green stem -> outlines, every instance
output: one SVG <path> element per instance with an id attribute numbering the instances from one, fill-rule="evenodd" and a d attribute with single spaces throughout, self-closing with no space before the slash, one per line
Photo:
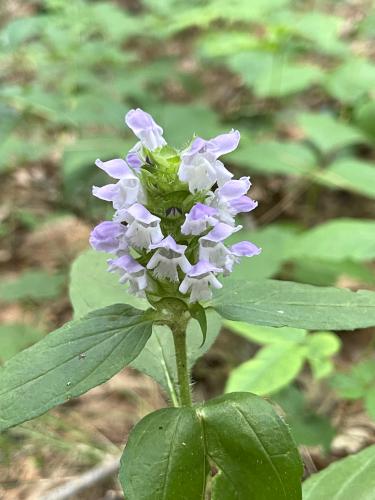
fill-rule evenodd
<path id="1" fill-rule="evenodd" d="M 177 373 L 178 379 L 179 398 L 181 406 L 192 406 L 192 401 L 190 387 L 190 379 L 187 360 L 186 339 L 186 324 L 182 324 L 176 323 L 172 329 L 176 358 Z"/>

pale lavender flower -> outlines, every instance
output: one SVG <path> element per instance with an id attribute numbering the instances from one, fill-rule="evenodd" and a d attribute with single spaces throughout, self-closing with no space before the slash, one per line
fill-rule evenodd
<path id="1" fill-rule="evenodd" d="M 181 164 L 178 173 L 180 180 L 189 184 L 189 190 L 193 193 L 197 191 L 209 189 L 217 182 L 220 187 L 233 176 L 218 159 L 219 156 L 231 152 L 238 146 L 240 135 L 238 131 L 232 130 L 230 133 L 217 136 L 217 137 L 207 141 L 199 137 L 195 138 L 190 146 L 181 155 Z"/>
<path id="2" fill-rule="evenodd" d="M 152 151 L 167 144 L 163 136 L 163 130 L 154 120 L 151 115 L 138 108 L 129 111 L 126 115 L 125 120 L 127 125 L 139 139 L 143 146 Z"/>
<path id="3" fill-rule="evenodd" d="M 254 243 L 247 241 L 243 241 L 232 245 L 229 249 L 230 253 L 226 257 L 225 262 L 223 266 L 224 270 L 224 276 L 232 272 L 234 264 L 240 263 L 240 258 L 244 256 L 249 257 L 255 256 L 260 254 L 262 249 L 257 247 Z"/>
<path id="4" fill-rule="evenodd" d="M 142 249 L 149 249 L 151 244 L 159 243 L 164 238 L 160 228 L 160 218 L 154 215 L 150 212 L 142 205 L 137 202 L 130 207 L 122 212 L 122 220 L 128 223 L 128 226 L 126 236 L 128 240 L 134 247 Z"/>
<path id="5" fill-rule="evenodd" d="M 142 165 L 146 163 L 146 157 L 143 152 L 142 142 L 137 142 L 129 151 L 126 157 L 127 162 L 135 171 L 139 172 L 139 171 L 142 166 Z"/>
<path id="6" fill-rule="evenodd" d="M 115 252 L 127 249 L 127 242 L 125 238 L 126 228 L 121 223 L 110 221 L 104 221 L 95 227 L 91 233 L 89 241 L 93 249 L 109 253 L 115 253 Z"/>
<path id="7" fill-rule="evenodd" d="M 216 267 L 204 260 L 200 260 L 196 265 L 192 266 L 179 286 L 179 291 L 184 294 L 190 292 L 189 302 L 193 303 L 198 301 L 211 299 L 212 295 L 211 287 L 217 289 L 222 288 L 222 284 L 217 280 L 214 273 L 222 272 L 222 269 Z"/>
<path id="8" fill-rule="evenodd" d="M 134 258 L 129 255 L 124 255 L 114 259 L 109 259 L 108 261 L 109 267 L 108 272 L 119 272 L 121 276 L 119 282 L 122 283 L 129 283 L 129 291 L 134 294 L 140 296 L 144 296 L 144 292 L 148 286 L 147 272 L 145 267 L 138 263 Z"/>
<path id="9" fill-rule="evenodd" d="M 150 249 L 157 249 L 157 250 L 148 262 L 147 267 L 148 269 L 152 269 L 156 278 L 166 279 L 175 282 L 179 282 L 178 267 L 186 273 L 191 267 L 191 265 L 185 256 L 184 253 L 187 247 L 186 245 L 181 245 L 177 244 L 173 237 L 169 235 L 157 244 L 150 245 Z"/>
<path id="10" fill-rule="evenodd" d="M 205 231 L 210 227 L 212 227 L 216 225 L 218 221 L 214 216 L 218 214 L 218 211 L 214 208 L 207 205 L 200 203 L 195 204 L 189 212 L 185 217 L 185 221 L 181 227 L 181 233 L 187 235 L 198 235 Z"/>
<path id="11" fill-rule="evenodd" d="M 96 159 L 96 165 L 114 178 L 120 180 L 115 184 L 109 184 L 102 187 L 93 186 L 92 191 L 93 195 L 103 200 L 112 202 L 114 209 L 119 210 L 126 208 L 137 202 L 141 203 L 145 201 L 145 195 L 139 178 L 133 170 L 128 166 L 124 160 L 117 159 L 104 162 Z"/>
<path id="12" fill-rule="evenodd" d="M 222 221 L 233 226 L 236 214 L 243 212 L 249 212 L 257 207 L 258 203 L 247 196 L 246 195 L 251 185 L 249 177 L 243 177 L 238 180 L 230 180 L 216 190 L 213 196 L 209 202 L 211 206 L 218 210 L 218 218 Z"/>
<path id="13" fill-rule="evenodd" d="M 99 159 L 95 160 L 95 165 L 101 169 L 105 172 L 111 177 L 115 179 L 120 179 L 127 176 L 132 173 L 129 167 L 126 162 L 122 159 L 118 158 L 103 162 Z"/>
<path id="14" fill-rule="evenodd" d="M 199 259 L 209 262 L 216 267 L 225 268 L 226 258 L 231 255 L 231 251 L 226 247 L 223 241 L 234 233 L 240 230 L 243 226 L 234 227 L 224 223 L 220 222 L 206 235 L 201 237 L 199 240 Z"/>

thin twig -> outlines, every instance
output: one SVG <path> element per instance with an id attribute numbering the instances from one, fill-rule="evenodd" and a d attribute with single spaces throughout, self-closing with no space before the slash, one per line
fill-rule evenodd
<path id="1" fill-rule="evenodd" d="M 79 476 L 49 492 L 39 500 L 66 500 L 86 489 L 90 488 L 98 483 L 103 481 L 116 473 L 119 468 L 119 457 L 107 461 L 91 469 Z"/>

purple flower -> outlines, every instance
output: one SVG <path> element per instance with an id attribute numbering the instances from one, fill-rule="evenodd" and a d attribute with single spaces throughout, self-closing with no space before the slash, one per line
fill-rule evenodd
<path id="1" fill-rule="evenodd" d="M 229 249 L 224 245 L 223 241 L 234 233 L 240 230 L 242 226 L 234 227 L 224 223 L 220 222 L 206 235 L 199 239 L 199 259 L 209 262 L 216 267 L 224 268 L 227 258 L 231 253 Z"/>
<path id="2" fill-rule="evenodd" d="M 138 151 L 134 148 L 132 148 L 127 155 L 126 158 L 127 163 L 135 170 L 138 171 L 142 166 L 144 162 L 141 158 L 139 149 Z"/>
<path id="3" fill-rule="evenodd" d="M 114 178 L 120 180 L 115 184 L 109 184 L 102 187 L 93 186 L 92 191 L 93 195 L 103 200 L 112 202 L 114 209 L 119 210 L 126 208 L 137 202 L 144 202 L 145 197 L 139 177 L 134 173 L 124 160 L 117 159 L 104 162 L 96 159 L 96 165 Z"/>
<path id="4" fill-rule="evenodd" d="M 229 133 L 220 135 L 208 141 L 199 137 L 195 138 L 189 148 L 182 153 L 181 158 L 181 165 L 178 173 L 180 180 L 189 184 L 189 190 L 193 193 L 197 191 L 209 189 L 217 182 L 220 187 L 222 185 L 232 177 L 232 175 L 217 158 L 221 155 L 232 151 L 238 146 L 240 135 L 238 131 L 233 130 Z"/>
<path id="5" fill-rule="evenodd" d="M 184 254 L 187 246 L 177 244 L 173 237 L 169 235 L 157 244 L 150 245 L 150 248 L 157 250 L 151 258 L 147 265 L 147 269 L 153 269 L 153 272 L 156 278 L 167 279 L 178 283 L 179 279 L 177 268 L 179 268 L 186 273 L 191 267 L 191 265 Z"/>
<path id="6" fill-rule="evenodd" d="M 89 241 L 93 249 L 100 251 L 111 253 L 114 253 L 120 250 L 124 250 L 128 247 L 125 237 L 126 229 L 121 223 L 110 221 L 104 221 L 95 227 L 91 233 Z"/>
<path id="7" fill-rule="evenodd" d="M 167 144 L 163 137 L 163 130 L 154 120 L 151 115 L 138 108 L 129 111 L 124 118 L 127 125 L 139 139 L 144 147 L 152 151 Z"/>
<path id="8" fill-rule="evenodd" d="M 128 227 L 126 235 L 128 240 L 134 247 L 139 248 L 149 249 L 151 244 L 159 243 L 164 238 L 160 228 L 160 218 L 155 216 L 142 205 L 137 202 L 130 207 L 122 212 L 122 219 L 128 223 Z"/>
<path id="9" fill-rule="evenodd" d="M 148 285 L 147 272 L 145 268 L 129 255 L 124 255 L 116 259 L 109 259 L 108 263 L 110 266 L 108 270 L 110 272 L 120 272 L 121 276 L 119 281 L 122 283 L 129 283 L 129 291 L 134 294 L 140 296 L 144 296 L 144 290 L 146 290 Z"/>
<path id="10" fill-rule="evenodd" d="M 218 221 L 214 216 L 219 212 L 214 208 L 210 207 L 207 205 L 200 203 L 195 204 L 189 212 L 185 217 L 185 221 L 181 228 L 181 232 L 186 235 L 198 235 L 207 230 L 208 227 L 212 227 L 216 225 Z"/>
<path id="11" fill-rule="evenodd" d="M 249 257 L 255 256 L 261 254 L 261 249 L 251 242 L 247 241 L 243 241 L 233 245 L 229 248 L 230 254 L 227 255 L 223 268 L 224 268 L 224 275 L 229 274 L 233 269 L 233 265 L 240 262 L 240 258 L 244 256 Z"/>
<path id="12" fill-rule="evenodd" d="M 246 195 L 251 185 L 249 177 L 243 177 L 238 180 L 230 180 L 216 190 L 214 196 L 211 200 L 210 205 L 218 210 L 219 215 L 219 219 L 228 224 L 233 225 L 234 223 L 234 216 L 242 212 L 249 212 L 257 207 L 258 203 L 247 196 Z"/>
<path id="13" fill-rule="evenodd" d="M 217 279 L 214 274 L 223 270 L 214 266 L 208 262 L 201 259 L 196 265 L 192 266 L 179 286 L 179 291 L 185 295 L 190 289 L 190 295 L 189 302 L 195 302 L 203 300 L 209 300 L 212 296 L 211 287 L 219 289 L 222 288 L 222 284 Z"/>
<path id="14" fill-rule="evenodd" d="M 111 177 L 115 179 L 120 179 L 127 176 L 132 173 L 129 167 L 126 162 L 122 159 L 118 158 L 104 162 L 99 159 L 95 160 L 95 165 L 101 169 L 105 172 Z"/>

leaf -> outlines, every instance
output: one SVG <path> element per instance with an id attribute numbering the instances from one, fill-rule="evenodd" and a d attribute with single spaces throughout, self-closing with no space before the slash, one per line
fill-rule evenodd
<path id="1" fill-rule="evenodd" d="M 329 221 L 303 233 L 300 237 L 295 239 L 289 253 L 290 258 L 303 258 L 320 259 L 330 261 L 342 261 L 348 259 L 361 262 L 365 261 L 369 261 L 375 258 L 375 222 L 371 220 L 350 219 L 343 218 Z"/>
<path id="2" fill-rule="evenodd" d="M 375 476 L 373 472 L 375 465 L 375 446 L 371 446 L 358 453 L 345 458 L 332 464 L 322 471 L 311 476 L 303 485 L 303 500 L 333 500 L 372 499 L 375 487 Z"/>
<path id="3" fill-rule="evenodd" d="M 322 445 L 328 452 L 331 441 L 335 434 L 328 418 L 317 414 L 310 408 L 307 401 L 305 400 L 303 392 L 292 385 L 272 396 L 272 400 L 281 406 L 286 415 L 286 420 L 290 427 L 292 435 L 298 444 L 302 444 L 310 446 Z"/>
<path id="4" fill-rule="evenodd" d="M 215 32 L 210 32 L 201 36 L 198 42 L 198 49 L 201 57 L 209 59 L 211 58 L 227 56 L 244 52 L 254 49 L 259 44 L 256 38 L 247 32 L 239 31 L 217 31 Z"/>
<path id="5" fill-rule="evenodd" d="M 321 152 L 325 154 L 350 145 L 357 144 L 366 143 L 367 139 L 360 131 L 345 123 L 341 122 L 331 115 L 324 113 L 319 113 L 305 112 L 299 114 L 297 118 L 297 122 L 304 132 L 307 138 L 315 144 L 319 148 Z"/>
<path id="6" fill-rule="evenodd" d="M 299 143 L 284 142 L 273 140 L 266 140 L 257 142 L 251 141 L 244 136 L 242 139 L 238 150 L 230 154 L 231 161 L 252 171 L 257 172 L 263 175 L 278 174 L 297 176 L 305 174 L 313 170 L 316 166 L 316 159 L 312 151 L 307 147 Z"/>
<path id="7" fill-rule="evenodd" d="M 147 309 L 147 301 L 136 297 L 127 292 L 127 286 L 118 283 L 118 277 L 111 273 L 107 273 L 106 254 L 89 250 L 78 257 L 72 267 L 71 273 L 70 296 L 76 319 L 94 310 L 115 303 L 125 303 L 141 309 Z M 153 377 L 167 392 L 173 401 L 177 402 L 173 387 L 173 383 L 177 378 L 175 355 L 173 340 L 170 330 L 166 327 L 154 325 L 152 334 L 139 356 L 132 362 L 131 366 Z M 193 366 L 196 360 L 208 350 L 219 333 L 221 326 L 220 317 L 212 310 L 207 312 L 207 338 L 205 343 L 202 347 L 202 337 L 199 324 L 195 321 L 190 321 L 187 332 L 187 346 L 189 367 Z"/>
<path id="8" fill-rule="evenodd" d="M 306 356 L 311 366 L 315 378 L 320 379 L 329 375 L 333 371 L 334 366 L 330 358 L 340 350 L 341 345 L 341 341 L 336 335 L 329 332 L 317 332 L 308 336 L 306 340 L 307 349 L 306 352 Z"/>
<path id="9" fill-rule="evenodd" d="M 366 196 L 375 200 L 375 168 L 373 164 L 354 158 L 347 157 L 338 159 L 329 165 L 327 169 L 315 173 L 315 179 L 319 182 L 331 188 L 338 189 L 343 189 Z"/>
<path id="10" fill-rule="evenodd" d="M 347 49 L 345 44 L 339 40 L 344 18 L 332 15 L 325 12 L 312 11 L 308 11 L 301 14 L 299 13 L 294 16 L 288 16 L 290 27 L 303 37 L 313 41 L 313 51 L 319 50 L 325 53 L 336 55 L 346 53 Z"/>
<path id="11" fill-rule="evenodd" d="M 265 51 L 254 51 L 241 53 L 228 57 L 228 65 L 230 69 L 241 76 L 245 84 L 253 89 L 255 93 L 258 97 L 283 97 L 306 89 L 314 84 L 319 82 L 322 76 L 321 68 L 308 64 L 301 64 L 288 60 L 284 57 L 277 54 Z"/>
<path id="12" fill-rule="evenodd" d="M 335 261 L 316 259 L 312 259 L 304 257 L 293 260 L 293 268 L 289 276 L 295 281 L 321 286 L 326 286 L 335 285 L 341 276 L 348 276 L 364 284 L 375 285 L 375 276 L 368 265 L 358 262 L 353 262 L 349 260 L 339 261 Z"/>
<path id="13" fill-rule="evenodd" d="M 289 384 L 299 373 L 304 363 L 305 357 L 305 347 L 292 342 L 280 342 L 260 349 L 254 357 L 233 370 L 230 375 L 226 388 L 226 392 L 237 392 L 246 391 L 261 395 L 271 394 L 279 390 Z"/>
<path id="14" fill-rule="evenodd" d="M 196 304 L 191 305 L 189 309 L 192 317 L 193 318 L 198 322 L 201 329 L 202 335 L 203 336 L 202 345 L 203 346 L 206 340 L 207 332 L 207 319 L 205 309 L 198 303 L 194 303 Z"/>
<path id="15" fill-rule="evenodd" d="M 262 345 L 267 345 L 276 343 L 289 342 L 299 343 L 303 342 L 307 334 L 306 330 L 285 327 L 275 328 L 256 325 L 250 325 L 246 323 L 231 321 L 224 321 L 224 326 L 236 333 L 241 335 L 249 340 Z"/>
<path id="16" fill-rule="evenodd" d="M 375 99 L 367 102 L 357 109 L 355 115 L 356 122 L 359 128 L 368 135 L 369 138 L 375 141 Z"/>
<path id="17" fill-rule="evenodd" d="M 48 335 L 41 341 L 12 358 L 0 370 L 0 431 L 41 415 L 51 408 L 81 394 L 106 381 L 118 372 L 138 355 L 151 335 L 153 321 L 151 316 L 129 306 L 118 304 L 92 312 L 80 320 L 70 322 Z"/>
<path id="18" fill-rule="evenodd" d="M 209 461 L 220 470 L 213 480 L 212 500 L 234 499 L 245 500 L 252 498 L 259 500 L 299 500 L 301 496 L 301 483 L 302 467 L 298 452 L 289 433 L 288 428 L 269 403 L 254 395 L 245 392 L 223 396 L 192 408 L 187 407 L 162 409 L 147 416 L 132 431 L 121 462 L 120 479 L 127 500 L 161 500 L 183 498 L 187 500 L 204 500 Z"/>
<path id="19" fill-rule="evenodd" d="M 233 393 L 211 400 L 197 410 L 203 422 L 207 454 L 211 460 L 219 470 L 213 481 L 213 500 L 231 499 L 246 500 L 253 498 L 259 500 L 282 500 L 297 500 L 301 498 L 300 487 L 300 480 L 302 473 L 302 465 L 296 448 L 292 440 L 286 425 L 270 404 L 255 395 L 247 393 Z"/>
<path id="20" fill-rule="evenodd" d="M 204 447 L 203 430 L 195 410 L 191 408 L 168 408 L 151 413 L 139 422 L 131 433 L 121 461 L 120 472 L 120 480 L 127 500 L 161 500 L 181 498 L 182 493 L 184 500 L 196 500 L 203 499 L 204 495 L 207 471 L 207 464 Z"/>
<path id="21" fill-rule="evenodd" d="M 364 400 L 366 410 L 369 416 L 375 421 L 375 386 L 372 386 L 366 393 L 365 398 L 365 402 Z"/>
<path id="22" fill-rule="evenodd" d="M 362 97 L 370 93 L 375 88 L 375 69 L 372 63 L 366 59 L 357 56 L 356 58 L 348 59 L 341 65 L 327 75 L 324 84 L 327 92 L 339 101 L 350 104 L 354 103 Z"/>
<path id="23" fill-rule="evenodd" d="M 18 323 L 6 323 L 0 326 L 0 364 L 7 360 L 25 348 L 36 342 L 42 338 L 44 334 L 41 331 L 26 324 Z"/>
<path id="24" fill-rule="evenodd" d="M 294 230 L 274 224 L 264 228 L 251 231 L 240 231 L 228 239 L 228 244 L 231 245 L 241 241 L 248 240 L 254 243 L 263 250 L 261 254 L 253 258 L 241 259 L 241 262 L 235 266 L 233 272 L 228 279 L 233 280 L 259 280 L 275 276 L 282 267 L 283 262 L 287 260 L 289 247 L 292 247 L 295 236 Z"/>
<path id="25" fill-rule="evenodd" d="M 64 281 L 64 277 L 60 275 L 52 275 L 44 271 L 30 270 L 24 272 L 14 279 L 5 279 L 0 285 L 0 302 L 12 302 L 26 300 L 34 300 L 38 301 L 55 298 L 61 294 Z"/>
<path id="26" fill-rule="evenodd" d="M 240 321 L 267 326 L 287 326 L 312 330 L 348 330 L 373 326 L 375 322 L 375 292 L 364 290 L 353 292 L 349 290 L 329 287 L 324 288 L 284 281 L 267 280 L 263 282 L 230 282 L 214 295 L 211 305 L 225 319 Z"/>
<path id="27" fill-rule="evenodd" d="M 364 397 L 368 390 L 374 385 L 375 379 L 375 360 L 369 360 L 363 361 L 353 366 L 350 372 L 346 373 L 336 373 L 331 377 L 330 382 L 332 386 L 342 398 L 349 399 L 358 399 Z"/>

